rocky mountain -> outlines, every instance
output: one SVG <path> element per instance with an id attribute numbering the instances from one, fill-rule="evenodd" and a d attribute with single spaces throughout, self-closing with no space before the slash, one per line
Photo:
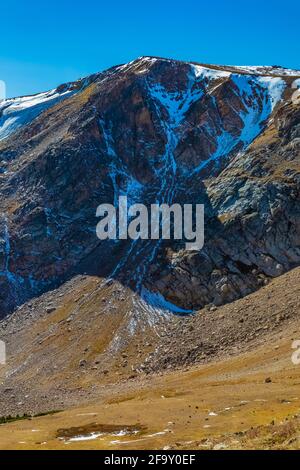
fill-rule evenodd
<path id="1" fill-rule="evenodd" d="M 190 312 L 211 304 L 220 305 L 244 296 L 300 263 L 299 151 L 300 145 L 300 72 L 277 67 L 248 67 L 216 66 L 150 57 L 143 57 L 132 62 L 35 96 L 9 99 L 0 103 L 0 313 L 3 317 L 24 303 L 81 275 L 102 278 L 98 291 L 115 279 L 135 296 L 135 305 L 125 312 L 128 328 L 133 328 L 141 312 L 150 316 Z M 183 243 L 176 241 L 100 241 L 96 236 L 96 208 L 100 203 L 115 203 L 120 195 L 127 195 L 131 203 L 201 203 L 205 205 L 205 246 L 200 252 L 186 251 Z"/>

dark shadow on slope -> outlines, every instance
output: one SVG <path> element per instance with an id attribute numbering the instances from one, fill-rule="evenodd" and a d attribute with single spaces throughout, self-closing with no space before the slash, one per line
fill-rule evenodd
<path id="1" fill-rule="evenodd" d="M 134 241 L 129 239 L 115 242 L 110 240 L 99 242 L 98 246 L 79 264 L 72 274 L 81 274 L 116 280 L 136 293 L 150 306 L 182 315 L 192 313 L 194 308 L 198 308 L 199 304 L 188 308 L 178 304 L 165 297 L 163 289 L 158 289 L 160 273 L 170 268 L 168 259 L 168 252 L 177 253 L 185 249 L 185 243 L 191 240 L 138 240 Z M 205 187 L 200 177 L 193 177 L 193 184 L 188 184 L 186 190 L 186 182 L 179 179 L 170 204 L 176 203 L 181 205 L 186 204 L 203 204 L 205 212 L 205 235 L 204 250 L 207 241 L 222 234 L 224 227 L 217 217 L 211 204 Z M 156 202 L 155 197 L 156 192 L 151 188 L 143 202 L 150 208 L 150 204 Z M 199 256 L 202 250 L 186 252 L 192 256 Z M 95 218 L 95 227 L 99 220 Z"/>

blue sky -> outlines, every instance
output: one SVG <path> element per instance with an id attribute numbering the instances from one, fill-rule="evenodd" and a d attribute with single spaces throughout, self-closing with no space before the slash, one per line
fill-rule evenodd
<path id="1" fill-rule="evenodd" d="M 52 88 L 63 82 L 70 81 L 117 64 L 127 62 L 141 55 L 151 55 L 209 63 L 247 65 L 281 65 L 293 68 L 300 68 L 300 47 L 299 32 L 300 2 L 295 0 L 287 2 L 275 0 L 253 0 L 248 2 L 233 0 L 159 0 L 145 1 L 95 0 L 73 1 L 66 0 L 41 2 L 36 0 L 11 0 L 2 3 L 0 9 L 1 21 L 0 78 L 6 82 L 8 96 L 34 93 Z"/>

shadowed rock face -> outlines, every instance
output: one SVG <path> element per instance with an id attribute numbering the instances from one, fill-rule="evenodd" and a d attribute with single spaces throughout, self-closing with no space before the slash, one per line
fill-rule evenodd
<path id="1" fill-rule="evenodd" d="M 292 100 L 297 72 L 286 75 L 282 69 L 266 70 L 206 66 L 146 57 L 62 87 L 46 95 L 39 95 L 29 103 L 25 99 L 8 100 L 0 105 L 0 314 L 5 315 L 30 298 L 61 283 L 79 272 L 115 277 L 139 293 L 145 285 L 149 291 L 159 291 L 166 299 L 185 309 L 199 308 L 208 303 L 221 304 L 247 294 L 265 283 L 267 278 L 279 275 L 300 262 L 299 174 L 299 104 Z M 101 202 L 112 203 L 126 193 L 130 203 L 204 203 L 206 214 L 206 244 L 201 252 L 185 252 L 183 243 L 142 241 L 136 242 L 100 242 L 96 236 L 96 208 Z"/>

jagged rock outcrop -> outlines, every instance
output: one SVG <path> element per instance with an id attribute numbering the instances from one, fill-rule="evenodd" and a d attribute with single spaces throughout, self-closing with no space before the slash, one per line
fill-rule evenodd
<path id="1" fill-rule="evenodd" d="M 246 295 L 267 282 L 268 278 L 277 276 L 299 264 L 300 260 L 300 206 L 299 202 L 300 188 L 299 162 L 300 150 L 300 141 L 298 137 L 300 109 L 287 102 L 275 115 L 272 123 L 247 151 L 237 155 L 227 167 L 215 178 L 209 178 L 204 182 L 212 209 L 211 217 L 218 219 L 208 222 L 207 241 L 201 253 L 185 253 L 173 251 L 167 257 L 169 262 L 164 274 L 157 272 L 158 288 L 173 301 L 188 308 L 213 303 L 218 305 Z"/>

